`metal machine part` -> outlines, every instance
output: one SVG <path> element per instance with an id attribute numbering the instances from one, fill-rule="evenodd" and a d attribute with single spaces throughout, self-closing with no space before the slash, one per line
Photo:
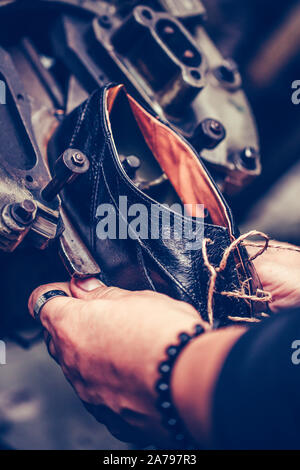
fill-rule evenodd
<path id="1" fill-rule="evenodd" d="M 59 200 L 53 200 L 50 204 L 46 204 L 40 193 L 41 186 L 45 185 L 50 178 L 50 173 L 42 158 L 34 133 L 31 118 L 31 109 L 29 99 L 15 67 L 8 53 L 0 48 L 0 77 L 5 84 L 6 92 L 6 104 L 0 106 L 0 124 L 1 128 L 0 141 L 1 162 L 0 167 L 0 208 L 1 212 L 0 221 L 0 241 L 5 251 L 11 251 L 16 248 L 30 230 L 32 239 L 38 248 L 45 248 L 51 239 L 56 237 L 59 218 Z M 35 216 L 30 219 L 31 226 L 13 217 L 13 212 L 9 209 L 19 204 L 20 208 L 29 206 L 30 201 L 35 208 L 33 212 Z"/>
<path id="2" fill-rule="evenodd" d="M 209 118 L 202 121 L 195 130 L 192 142 L 196 150 L 200 152 L 205 149 L 214 149 L 224 140 L 226 136 L 226 132 L 224 126 L 220 122 Z"/>
<path id="3" fill-rule="evenodd" d="M 60 246 L 59 251 L 65 267 L 70 275 L 70 276 L 78 278 L 85 278 L 88 276 L 96 276 L 101 272 L 100 268 L 89 251 L 79 237 L 76 231 L 67 217 L 63 209 L 61 209 L 61 215 L 65 228 L 63 235 L 60 238 Z"/>
<path id="4" fill-rule="evenodd" d="M 198 0 L 160 0 L 159 2 L 163 8 L 176 17 L 186 21 L 194 21 L 205 20 L 206 16 L 206 11 L 204 6 L 202 2 Z"/>
<path id="5" fill-rule="evenodd" d="M 95 19 L 93 23 L 93 32 L 97 45 L 102 44 L 129 79 L 134 75 L 139 75 L 141 82 L 140 93 L 147 101 L 150 106 L 156 105 L 160 115 L 164 110 L 168 115 L 180 117 L 191 104 L 195 98 L 205 86 L 205 72 L 207 64 L 192 38 L 178 20 L 173 19 L 166 13 L 156 12 L 150 8 L 143 6 L 137 6 L 125 20 L 118 24 L 117 20 L 108 28 L 103 26 L 101 19 Z M 152 54 L 146 54 L 151 50 Z"/>
<path id="6" fill-rule="evenodd" d="M 5 105 L 0 105 L 0 122 L 2 131 L 0 137 L 0 251 L 12 252 L 24 241 L 40 249 L 48 247 L 49 243 L 59 239 L 63 260 L 71 276 L 88 276 L 99 272 L 99 268 L 82 242 L 71 229 L 71 225 L 65 215 L 64 220 L 68 226 L 64 226 L 59 200 L 57 196 L 64 185 L 73 181 L 78 174 L 87 171 L 89 163 L 86 157 L 77 151 L 67 150 L 58 160 L 55 167 L 55 174 L 52 180 L 47 163 L 47 145 L 49 137 L 55 130 L 63 115 L 64 97 L 61 87 L 44 64 L 52 59 L 40 55 L 36 46 L 28 37 L 23 37 L 5 49 L 0 48 L 0 78 L 5 90 Z M 27 218 L 25 211 L 29 213 Z M 82 260 L 81 266 L 78 260 Z"/>
<path id="7" fill-rule="evenodd" d="M 59 193 L 64 186 L 74 181 L 78 175 L 82 174 L 88 171 L 90 165 L 89 161 L 85 155 L 78 150 L 74 149 L 68 149 L 56 160 L 54 170 L 54 175 L 52 179 L 42 191 L 42 197 L 48 202 L 52 201 Z"/>
<path id="8" fill-rule="evenodd" d="M 60 59 L 66 61 L 68 68 L 75 76 L 82 89 L 89 92 L 110 80 L 125 82 L 130 92 L 146 102 L 152 110 L 178 130 L 199 149 L 199 155 L 207 164 L 219 183 L 222 191 L 231 194 L 240 190 L 261 172 L 258 137 L 250 108 L 242 89 L 242 80 L 236 64 L 231 60 L 223 58 L 208 36 L 203 25 L 203 15 L 194 15 L 192 23 L 184 23 L 177 10 L 177 18 L 164 11 L 157 9 L 157 2 L 152 1 L 144 5 L 136 5 L 123 17 L 118 9 L 113 15 L 103 14 L 92 19 L 62 15 L 58 20 L 52 35 L 53 47 Z M 220 122 L 226 131 L 226 138 L 213 148 L 200 149 L 197 139 L 199 126 L 208 119 Z M 257 155 L 254 168 L 250 169 L 240 164 L 232 155 L 240 155 L 248 147 L 253 148 Z M 69 110 L 73 106 L 69 101 Z"/>
<path id="9" fill-rule="evenodd" d="M 21 202 L 8 204 L 2 208 L 0 223 L 0 231 L 1 235 L 0 240 L 0 248 L 4 251 L 12 252 L 20 243 L 28 232 L 36 216 L 37 207 L 33 200 L 26 199 Z"/>
<path id="10" fill-rule="evenodd" d="M 2 127 L 0 138 L 0 249 L 11 252 L 26 239 L 41 250 L 58 238 L 64 263 L 71 275 L 82 277 L 99 273 L 100 269 L 78 236 L 60 205 L 59 192 L 66 183 L 74 182 L 74 176 L 88 169 L 87 158 L 76 150 L 67 149 L 58 160 L 52 178 L 47 165 L 47 146 L 49 139 L 64 116 L 86 99 L 95 88 L 111 81 L 124 82 L 130 92 L 149 106 L 162 119 L 171 125 L 193 144 L 214 175 L 223 191 L 230 193 L 237 191 L 260 173 L 259 145 L 253 117 L 241 87 L 241 79 L 237 66 L 233 61 L 224 59 L 209 38 L 204 28 L 205 12 L 202 2 L 195 0 L 184 1 L 150 0 L 143 5 L 136 1 L 26 0 L 8 0 L 0 2 L 0 79 L 6 90 L 6 105 L 0 105 L 0 123 Z M 146 190 L 164 184 L 167 178 L 163 173 L 158 179 L 150 177 L 136 183 Z M 126 170 L 133 178 L 139 164 L 136 158 L 128 157 L 123 163 Z M 33 11 L 36 21 L 28 26 Z"/>

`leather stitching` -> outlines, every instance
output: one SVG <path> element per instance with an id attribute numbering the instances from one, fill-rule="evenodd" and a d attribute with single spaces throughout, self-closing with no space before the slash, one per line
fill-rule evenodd
<path id="1" fill-rule="evenodd" d="M 140 245 L 137 244 L 136 246 L 137 256 L 137 260 L 142 270 L 142 272 L 146 281 L 146 283 L 150 286 L 151 290 L 156 291 L 155 287 L 149 274 L 144 260 L 144 256 Z"/>
<path id="2" fill-rule="evenodd" d="M 150 248 L 144 244 L 140 238 L 136 238 L 136 240 L 145 250 L 157 264 L 174 282 L 193 302 L 194 303 L 198 304 L 197 298 L 196 297 L 193 292 L 189 291 L 187 291 L 185 287 L 172 275 L 166 267 L 162 265 Z M 117 211 L 121 216 L 122 218 L 122 214 L 119 211 L 115 200 L 111 192 L 107 181 L 105 176 L 103 167 L 101 162 L 102 173 L 103 177 L 107 190 L 114 205 Z"/>

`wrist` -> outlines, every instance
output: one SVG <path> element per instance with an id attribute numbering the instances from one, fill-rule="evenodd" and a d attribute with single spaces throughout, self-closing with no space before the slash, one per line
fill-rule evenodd
<path id="1" fill-rule="evenodd" d="M 211 438 L 212 428 L 212 421 L 213 395 L 220 371 L 230 351 L 236 342 L 247 329 L 235 326 L 231 328 L 209 332 L 192 341 L 185 349 L 179 357 L 174 366 L 171 381 L 171 389 L 173 401 L 176 408 L 187 429 L 196 442 L 209 444 Z"/>
<path id="2" fill-rule="evenodd" d="M 161 415 L 163 424 L 166 429 L 169 429 L 173 441 L 179 448 L 186 449 L 194 445 L 189 434 L 187 434 L 184 424 L 173 403 L 171 391 L 171 380 L 173 368 L 178 358 L 187 345 L 196 338 L 205 333 L 205 330 L 202 325 L 198 324 L 197 323 L 191 335 L 185 332 L 181 332 L 174 343 L 168 346 L 165 352 L 165 357 L 163 361 L 159 363 L 158 369 L 159 375 L 155 388 L 158 395 L 157 408 Z"/>
<path id="3" fill-rule="evenodd" d="M 176 341 L 180 333 L 184 332 L 190 335 L 194 333 L 196 325 L 199 324 L 205 329 L 209 326 L 204 322 L 199 321 L 199 319 L 187 316 L 176 319 L 175 314 L 173 324 L 170 324 L 168 329 L 164 329 L 157 334 L 153 334 L 153 341 L 151 350 L 148 351 L 148 358 L 146 366 L 145 368 L 145 363 L 142 368 L 145 381 L 145 387 L 153 391 L 155 388 L 155 384 L 159 377 L 158 365 L 164 358 L 166 353 L 166 349 Z"/>

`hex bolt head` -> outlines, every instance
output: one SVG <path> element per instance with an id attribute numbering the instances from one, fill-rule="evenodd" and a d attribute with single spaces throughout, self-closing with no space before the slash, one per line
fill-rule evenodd
<path id="1" fill-rule="evenodd" d="M 12 205 L 11 210 L 11 214 L 14 220 L 19 223 L 27 225 L 27 224 L 31 223 L 34 219 L 37 207 L 34 201 L 27 199 L 20 203 L 16 203 Z"/>
<path id="2" fill-rule="evenodd" d="M 90 164 L 88 158 L 82 152 L 77 149 L 73 149 L 69 148 L 59 157 L 55 163 L 54 171 L 54 175 L 52 179 L 46 186 L 42 191 L 42 197 L 48 202 L 54 199 L 64 186 L 74 181 L 79 175 L 87 172 L 89 168 Z"/>
<path id="3" fill-rule="evenodd" d="M 78 152 L 77 152 L 72 155 L 71 160 L 72 161 L 74 165 L 79 166 L 83 166 L 85 162 L 85 156 L 82 154 Z"/>
<path id="4" fill-rule="evenodd" d="M 225 139 L 226 135 L 226 131 L 223 125 L 218 121 L 214 119 L 209 118 L 202 121 L 195 130 L 194 135 L 192 139 L 192 143 L 198 152 L 204 149 L 214 149 L 218 145 Z"/>
<path id="5" fill-rule="evenodd" d="M 221 123 L 220 122 L 215 120 L 211 120 L 210 123 L 209 127 L 212 132 L 213 133 L 218 136 L 223 134 L 223 127 Z"/>

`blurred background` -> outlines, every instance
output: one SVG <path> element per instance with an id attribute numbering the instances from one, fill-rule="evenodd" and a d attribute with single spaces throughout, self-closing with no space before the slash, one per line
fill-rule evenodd
<path id="1" fill-rule="evenodd" d="M 243 87 L 251 104 L 257 123 L 261 144 L 262 174 L 249 186 L 229 200 L 242 231 L 256 229 L 266 232 L 273 238 L 294 243 L 300 245 L 300 106 L 292 103 L 292 82 L 300 79 L 300 1 L 293 0 L 203 0 L 207 11 L 207 31 L 226 58 L 232 58 L 238 63 L 243 79 Z M 26 323 L 26 331 L 11 331 L 7 338 L 7 365 L 0 365 L 0 447 L 19 449 L 127 449 L 127 445 L 116 440 L 84 410 L 57 366 L 47 355 L 39 333 L 33 326 Z M 6 297 L 17 305 L 16 299 L 18 287 L 26 277 L 31 253 L 16 252 L 20 268 L 7 281 L 4 269 L 1 273 L 1 283 L 6 286 Z M 51 254 L 45 254 L 44 272 L 37 274 L 34 285 L 51 280 L 48 275 L 60 265 L 60 260 Z M 63 280 L 66 276 L 62 267 L 58 277 Z M 5 311 L 9 307 L 3 302 L 1 309 Z"/>
<path id="2" fill-rule="evenodd" d="M 300 134 L 299 130 L 300 118 L 300 106 L 292 103 L 292 82 L 300 78 L 300 2 L 296 0 L 281 1 L 261 0 L 246 0 L 242 2 L 235 0 L 204 0 L 208 15 L 208 31 L 226 58 L 233 57 L 239 65 L 243 79 L 243 86 L 252 107 L 257 123 L 261 146 L 262 174 L 248 187 L 231 200 L 231 205 L 242 230 L 246 231 L 254 227 L 267 233 L 273 238 L 300 244 L 300 213 L 299 209 L 300 183 Z"/>

